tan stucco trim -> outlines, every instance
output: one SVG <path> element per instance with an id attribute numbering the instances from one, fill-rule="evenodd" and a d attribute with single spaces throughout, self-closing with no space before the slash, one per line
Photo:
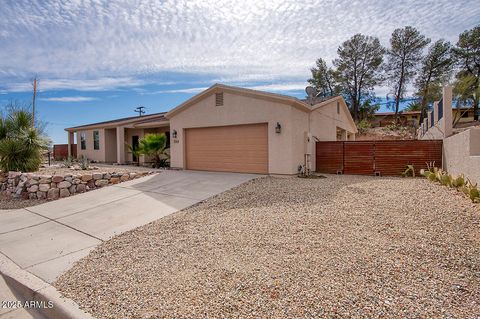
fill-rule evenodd
<path id="1" fill-rule="evenodd" d="M 273 102 L 277 102 L 291 106 L 295 107 L 308 113 L 311 109 L 307 104 L 293 97 L 249 89 L 237 87 L 229 86 L 221 84 L 214 84 L 213 86 L 189 99 L 175 108 L 169 111 L 165 116 L 168 119 L 181 112 L 206 97 L 212 94 L 220 92 L 225 92 L 244 96 L 258 98 L 267 100 Z"/>

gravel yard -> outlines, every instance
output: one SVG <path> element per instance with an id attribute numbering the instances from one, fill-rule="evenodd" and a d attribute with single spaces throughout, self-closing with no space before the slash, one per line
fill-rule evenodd
<path id="1" fill-rule="evenodd" d="M 97 318 L 409 318 L 478 318 L 480 311 L 480 208 L 455 191 L 421 179 L 379 178 L 356 176 L 329 176 L 325 179 L 275 178 L 269 177 L 254 180 L 195 206 L 114 238 L 104 243 L 57 280 L 55 286 Z"/>

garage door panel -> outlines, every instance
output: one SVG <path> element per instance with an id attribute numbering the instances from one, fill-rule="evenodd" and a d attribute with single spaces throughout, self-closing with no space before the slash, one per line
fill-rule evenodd
<path id="1" fill-rule="evenodd" d="M 268 173 L 268 127 L 266 123 L 258 124 L 217 127 L 199 128 L 185 129 L 186 151 L 186 169 L 236 172 L 263 173 Z"/>

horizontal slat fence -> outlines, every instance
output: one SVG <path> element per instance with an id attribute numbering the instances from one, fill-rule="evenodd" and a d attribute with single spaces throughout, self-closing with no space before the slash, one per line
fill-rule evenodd
<path id="1" fill-rule="evenodd" d="M 398 176 L 405 171 L 406 165 L 414 165 L 417 175 L 422 168 L 428 168 L 426 163 L 435 162 L 435 166 L 442 167 L 442 140 L 397 140 L 395 141 L 354 141 L 320 142 L 316 142 L 316 171 L 322 173 L 334 173 L 341 172 L 345 174 L 372 175 L 376 173 L 385 176 Z"/>

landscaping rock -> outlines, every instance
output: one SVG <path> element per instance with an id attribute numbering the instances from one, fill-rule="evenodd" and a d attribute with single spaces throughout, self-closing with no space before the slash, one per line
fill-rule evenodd
<path id="1" fill-rule="evenodd" d="M 63 179 L 66 181 L 72 183 L 73 179 L 73 177 L 71 176 L 67 176 Z"/>
<path id="2" fill-rule="evenodd" d="M 86 185 L 84 184 L 80 184 L 76 185 L 76 192 L 78 193 L 82 193 L 86 191 Z"/>
<path id="3" fill-rule="evenodd" d="M 37 191 L 36 195 L 37 199 L 45 199 L 46 197 L 46 192 L 41 191 Z"/>
<path id="4" fill-rule="evenodd" d="M 126 181 L 130 179 L 130 175 L 128 174 L 123 174 L 120 179 L 122 180 L 120 181 Z"/>
<path id="5" fill-rule="evenodd" d="M 39 188 L 38 185 L 33 185 L 31 186 L 27 189 L 29 193 L 35 193 L 37 192 Z"/>
<path id="6" fill-rule="evenodd" d="M 99 179 L 101 180 L 96 180 L 95 182 L 95 186 L 99 187 L 103 187 L 108 185 L 109 183 L 109 181 L 105 179 Z"/>
<path id="7" fill-rule="evenodd" d="M 39 180 L 39 184 L 50 184 L 52 182 L 51 178 L 43 177 L 42 176 Z"/>
<path id="8" fill-rule="evenodd" d="M 50 184 L 39 184 L 39 191 L 42 192 L 46 192 L 51 188 Z"/>
<path id="9" fill-rule="evenodd" d="M 39 184 L 38 180 L 36 180 L 32 178 L 33 179 L 29 179 L 26 184 L 27 187 L 29 187 L 33 185 L 37 185 Z"/>
<path id="10" fill-rule="evenodd" d="M 103 178 L 103 173 L 93 173 L 92 176 L 94 180 L 99 180 Z"/>
<path id="11" fill-rule="evenodd" d="M 47 197 L 49 199 L 58 199 L 60 195 L 60 189 L 56 188 L 54 189 L 52 189 L 48 190 Z"/>
<path id="12" fill-rule="evenodd" d="M 72 183 L 76 185 L 80 184 L 81 182 L 82 181 L 78 178 L 75 178 Z"/>
<path id="13" fill-rule="evenodd" d="M 82 175 L 81 178 L 82 181 L 87 182 L 91 180 L 92 180 L 93 177 L 92 174 L 84 174 L 86 175 Z"/>
<path id="14" fill-rule="evenodd" d="M 137 174 L 135 173 L 130 173 L 129 175 L 130 179 L 133 179 L 137 177 Z"/>
<path id="15" fill-rule="evenodd" d="M 121 180 L 117 177 L 111 177 L 110 182 L 113 184 L 118 184 L 120 181 Z"/>
<path id="16" fill-rule="evenodd" d="M 105 179 L 109 180 L 111 178 L 111 174 L 107 173 L 106 172 L 103 176 L 103 179 Z"/>
<path id="17" fill-rule="evenodd" d="M 76 193 L 76 185 L 71 185 L 69 189 L 69 192 L 72 194 Z"/>
<path id="18" fill-rule="evenodd" d="M 36 193 L 29 193 L 28 196 L 28 198 L 32 200 L 37 199 L 37 197 Z"/>
<path id="19" fill-rule="evenodd" d="M 60 196 L 61 198 L 70 196 L 70 193 L 68 189 L 64 188 L 60 189 Z"/>
<path id="20" fill-rule="evenodd" d="M 21 172 L 11 171 L 8 174 L 8 178 L 11 179 L 19 178 L 22 173 Z"/>
<path id="21" fill-rule="evenodd" d="M 52 182 L 58 183 L 63 181 L 64 179 L 64 177 L 59 175 L 56 175 L 52 177 Z"/>
<path id="22" fill-rule="evenodd" d="M 57 188 L 63 189 L 65 188 L 69 188 L 72 184 L 69 182 L 67 181 L 63 181 L 57 184 Z"/>
<path id="23" fill-rule="evenodd" d="M 57 183 L 52 182 L 51 185 L 50 183 L 51 188 L 57 188 Z"/>

